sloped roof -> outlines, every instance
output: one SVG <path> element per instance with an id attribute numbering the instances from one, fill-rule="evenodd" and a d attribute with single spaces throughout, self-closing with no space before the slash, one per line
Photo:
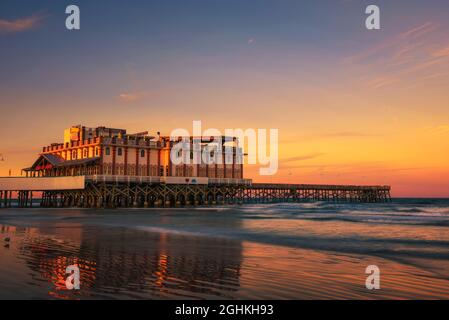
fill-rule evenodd
<path id="1" fill-rule="evenodd" d="M 56 166 L 61 163 L 64 162 L 64 159 L 58 156 L 51 154 L 43 154 L 42 157 L 43 157 L 53 165 Z"/>
<path id="2" fill-rule="evenodd" d="M 100 159 L 99 157 L 94 157 L 96 158 L 88 158 L 80 159 L 76 160 L 64 161 L 56 165 L 56 167 L 63 167 L 79 165 L 83 165 L 91 163 L 96 161 Z"/>
<path id="3" fill-rule="evenodd" d="M 70 166 L 83 165 L 91 163 L 99 160 L 101 158 L 97 157 L 93 158 L 88 158 L 73 160 L 69 160 L 67 161 L 60 157 L 55 155 L 49 154 L 43 154 L 38 157 L 38 158 L 33 164 L 31 167 L 22 169 L 25 171 L 31 171 L 35 169 L 42 160 L 44 160 L 48 161 L 51 166 L 56 167 L 65 167 Z"/>
<path id="4" fill-rule="evenodd" d="M 56 166 L 60 163 L 64 161 L 64 159 L 60 157 L 50 154 L 43 154 L 38 157 L 31 167 L 22 170 L 28 171 L 33 169 L 34 168 L 44 159 L 50 163 L 51 165 Z"/>

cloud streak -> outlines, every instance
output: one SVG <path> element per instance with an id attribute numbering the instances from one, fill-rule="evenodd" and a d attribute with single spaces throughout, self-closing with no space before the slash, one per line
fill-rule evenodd
<path id="1" fill-rule="evenodd" d="M 320 136 L 323 137 L 334 138 L 345 137 L 371 137 L 376 135 L 361 132 L 349 131 L 339 131 L 341 132 L 337 132 L 325 133 Z"/>
<path id="2" fill-rule="evenodd" d="M 371 89 L 377 89 L 398 84 L 399 83 L 416 79 L 419 74 L 419 79 L 428 78 L 432 78 L 436 74 L 441 74 L 441 70 L 448 67 L 449 61 L 449 44 L 445 43 L 442 46 L 441 42 L 445 37 L 444 29 L 436 22 L 429 21 L 422 24 L 418 25 L 389 38 L 382 42 L 363 51 L 343 59 L 344 64 L 349 64 L 357 68 L 363 68 L 365 75 L 367 70 L 371 69 L 372 72 L 360 79 L 362 84 Z"/>
<path id="3" fill-rule="evenodd" d="M 313 159 L 317 158 L 323 155 L 324 155 L 324 153 L 320 153 L 316 152 L 317 153 L 312 153 L 301 156 L 298 156 L 287 158 L 281 161 L 284 163 L 287 163 L 301 161 Z"/>
<path id="4" fill-rule="evenodd" d="M 445 57 L 449 56 L 449 45 L 448 45 L 445 47 L 440 49 L 435 51 L 435 52 L 432 53 L 433 56 L 438 58 L 441 57 Z"/>
<path id="5" fill-rule="evenodd" d="M 441 125 L 437 126 L 426 128 L 426 131 L 430 133 L 431 134 L 449 134 L 449 125 Z"/>
<path id="6" fill-rule="evenodd" d="M 35 28 L 39 26 L 42 21 L 47 17 L 41 14 L 34 14 L 29 17 L 12 20 L 0 19 L 0 33 L 17 33 L 27 31 Z"/>
<path id="7" fill-rule="evenodd" d="M 412 28 L 406 31 L 401 33 L 399 36 L 401 38 L 414 38 L 422 36 L 427 34 L 433 31 L 437 28 L 436 24 L 431 22 L 427 22 L 422 25 Z"/>
<path id="8" fill-rule="evenodd" d="M 143 99 L 147 96 L 145 92 L 123 92 L 118 95 L 118 98 L 121 102 L 128 103 L 141 101 Z"/>

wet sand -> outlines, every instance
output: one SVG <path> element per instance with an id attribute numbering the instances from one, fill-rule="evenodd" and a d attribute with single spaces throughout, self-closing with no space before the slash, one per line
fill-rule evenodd
<path id="1" fill-rule="evenodd" d="M 72 209 L 0 209 L 0 299 L 341 299 L 449 299 L 449 235 L 446 224 L 449 212 L 445 203 L 431 203 L 420 206 L 400 202 L 379 207 L 312 204 L 260 205 L 206 209 L 94 210 Z M 65 286 L 65 267 L 77 264 L 81 272 L 81 287 L 79 291 L 68 291 Z M 365 286 L 365 267 L 374 264 L 381 269 L 381 290 L 368 290 Z"/>

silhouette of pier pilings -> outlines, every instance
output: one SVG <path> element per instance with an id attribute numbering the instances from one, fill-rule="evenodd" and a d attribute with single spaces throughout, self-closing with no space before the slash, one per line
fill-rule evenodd
<path id="1" fill-rule="evenodd" d="M 127 183 L 93 182 L 86 182 L 85 188 L 80 190 L 61 190 L 41 191 L 41 197 L 35 196 L 33 201 L 33 191 L 0 191 L 1 207 L 9 207 L 13 206 L 24 207 L 36 206 L 47 207 L 75 207 L 98 208 L 135 207 L 176 207 L 233 204 L 294 202 L 321 201 L 357 203 L 378 203 L 391 201 L 390 186 L 361 186 L 337 185 L 274 184 L 254 183 L 249 185 L 245 184 L 211 184 L 203 185 L 148 183 Z M 17 195 L 13 201 L 13 194 Z"/>

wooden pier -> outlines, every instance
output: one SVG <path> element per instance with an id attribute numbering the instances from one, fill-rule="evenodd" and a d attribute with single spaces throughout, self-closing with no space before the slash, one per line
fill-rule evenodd
<path id="1" fill-rule="evenodd" d="M 159 177 L 136 177 L 98 176 L 82 176 L 83 187 L 79 187 L 81 181 L 75 181 L 76 186 L 69 188 L 66 181 L 59 189 L 57 183 L 51 183 L 51 187 L 34 187 L 11 190 L 2 190 L 0 185 L 0 207 L 9 207 L 13 206 L 24 207 L 38 206 L 45 207 L 74 207 L 97 208 L 133 207 L 170 207 L 193 206 L 226 204 L 263 203 L 321 201 L 367 203 L 389 202 L 391 199 L 389 186 L 318 185 L 294 184 L 275 184 L 253 183 L 246 179 L 209 179 L 207 184 L 176 184 L 168 183 Z M 60 178 L 33 178 L 37 179 L 62 179 Z M 36 193 L 42 195 L 37 198 Z"/>

